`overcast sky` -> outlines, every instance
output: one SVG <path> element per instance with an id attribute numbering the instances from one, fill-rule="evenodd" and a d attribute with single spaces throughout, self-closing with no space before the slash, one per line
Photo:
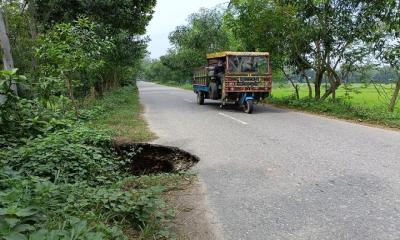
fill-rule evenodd
<path id="1" fill-rule="evenodd" d="M 157 4 L 153 18 L 148 27 L 147 32 L 151 39 L 151 41 L 149 44 L 148 50 L 151 54 L 151 58 L 157 58 L 166 53 L 167 49 L 170 47 L 168 38 L 168 34 L 175 29 L 176 26 L 185 24 L 188 16 L 192 13 L 196 12 L 203 7 L 207 8 L 211 8 L 219 4 L 230 2 L 227 0 L 163 0 L 158 0 Z"/>

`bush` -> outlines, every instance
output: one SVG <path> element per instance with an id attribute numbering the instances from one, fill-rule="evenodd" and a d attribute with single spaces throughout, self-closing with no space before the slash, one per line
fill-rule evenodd
<path id="1" fill-rule="evenodd" d="M 24 129 L 18 124 L 15 129 L 21 133 L 12 144 L 8 139 L 16 131 L 7 131 L 0 133 L 0 137 L 5 144 L 1 145 L 0 158 L 0 240 L 10 239 L 127 239 L 124 229 L 133 229 L 153 238 L 162 239 L 170 237 L 166 223 L 172 214 L 167 209 L 161 195 L 166 188 L 166 176 L 148 176 L 144 178 L 127 178 L 128 174 L 125 170 L 126 160 L 119 158 L 113 148 L 114 131 L 89 126 L 103 117 L 105 113 L 119 109 L 120 105 L 126 105 L 127 98 L 116 97 L 121 93 L 131 92 L 131 88 L 123 88 L 105 97 L 103 101 L 97 101 L 94 107 L 80 109 L 80 117 L 76 116 L 74 111 L 60 110 L 57 105 L 51 109 L 35 103 L 37 115 L 45 119 L 41 129 L 33 134 L 33 124 Z M 17 111 L 26 111 L 22 122 L 28 121 L 32 107 L 27 105 Z M 57 120 L 48 116 L 60 116 Z M 20 138 L 26 131 L 26 138 Z M 176 183 L 176 178 L 169 181 Z M 137 100 L 133 94 L 132 99 Z"/>
<path id="2" fill-rule="evenodd" d="M 97 223 L 94 218 L 88 218 L 89 215 L 95 216 L 95 213 L 89 214 L 81 209 L 76 208 L 74 204 L 80 203 L 80 207 L 84 205 L 85 193 L 90 187 L 85 184 L 55 184 L 44 179 L 33 177 L 24 177 L 9 169 L 2 168 L 0 171 L 1 190 L 0 199 L 0 239 L 28 239 L 49 239 L 65 239 L 72 236 L 76 237 L 70 239 L 123 239 L 122 231 L 117 225 L 113 227 L 101 223 Z M 79 201 L 71 201 L 78 199 L 74 196 L 80 196 Z"/>
<path id="3" fill-rule="evenodd" d="M 171 215 L 165 211 L 165 203 L 160 196 L 165 189 L 154 184 L 157 177 L 152 181 L 153 185 L 127 189 L 125 187 L 126 181 L 108 185 L 92 187 L 82 182 L 71 184 L 57 184 L 41 178 L 23 176 L 16 172 L 2 167 L 0 171 L 0 187 L 1 191 L 0 198 L 0 237 L 19 236 L 21 240 L 29 236 L 34 239 L 63 239 L 74 232 L 78 237 L 73 239 L 125 239 L 122 230 L 123 226 L 130 226 L 137 230 L 144 228 L 148 224 L 152 223 L 160 228 Z"/>
<path id="4" fill-rule="evenodd" d="M 117 157 L 112 150 L 112 139 L 110 134 L 106 131 L 89 129 L 83 126 L 77 126 L 71 129 L 63 130 L 54 132 L 45 137 L 41 137 L 28 141 L 27 144 L 19 148 L 13 148 L 0 154 L 1 160 L 4 164 L 10 166 L 15 170 L 19 171 L 24 175 L 36 176 L 46 178 L 52 181 L 57 181 L 73 183 L 81 181 L 87 181 L 92 184 L 117 178 L 114 173 L 119 171 L 123 166 L 124 162 Z"/>

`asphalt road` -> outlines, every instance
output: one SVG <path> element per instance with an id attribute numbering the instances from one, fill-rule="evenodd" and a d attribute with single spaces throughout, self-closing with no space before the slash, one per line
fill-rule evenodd
<path id="1" fill-rule="evenodd" d="M 147 83 L 139 82 L 141 100 L 146 110 L 146 116 L 152 130 L 160 136 L 158 143 L 180 147 L 199 156 L 202 161 L 195 167 L 206 188 L 209 205 L 213 213 L 213 218 L 225 239 L 270 239 L 274 240 L 293 239 L 321 240 L 325 239 L 394 240 L 400 239 L 400 132 L 370 127 L 308 114 L 279 109 L 267 106 L 256 106 L 254 114 L 248 115 L 239 110 L 231 108 L 221 110 L 216 102 L 207 101 L 205 106 L 196 105 L 194 92 Z"/>

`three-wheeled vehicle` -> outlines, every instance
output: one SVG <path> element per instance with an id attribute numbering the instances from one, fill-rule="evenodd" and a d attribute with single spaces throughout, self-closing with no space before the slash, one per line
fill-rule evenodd
<path id="1" fill-rule="evenodd" d="M 197 103 L 203 105 L 205 99 L 220 100 L 222 107 L 228 104 L 235 104 L 242 107 L 246 113 L 252 114 L 253 108 L 253 104 L 257 103 L 270 95 L 272 88 L 272 73 L 269 61 L 269 53 L 265 52 L 221 52 L 217 53 L 207 54 L 207 66 L 200 68 L 194 69 L 193 85 L 193 89 L 197 96 Z"/>

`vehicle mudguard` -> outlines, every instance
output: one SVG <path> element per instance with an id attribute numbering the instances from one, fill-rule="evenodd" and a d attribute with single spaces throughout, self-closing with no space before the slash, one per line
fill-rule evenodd
<path id="1" fill-rule="evenodd" d="M 254 100 L 254 94 L 252 93 L 246 93 L 242 94 L 240 98 L 240 102 L 239 103 L 243 105 L 244 104 L 248 101 L 250 100 Z"/>

